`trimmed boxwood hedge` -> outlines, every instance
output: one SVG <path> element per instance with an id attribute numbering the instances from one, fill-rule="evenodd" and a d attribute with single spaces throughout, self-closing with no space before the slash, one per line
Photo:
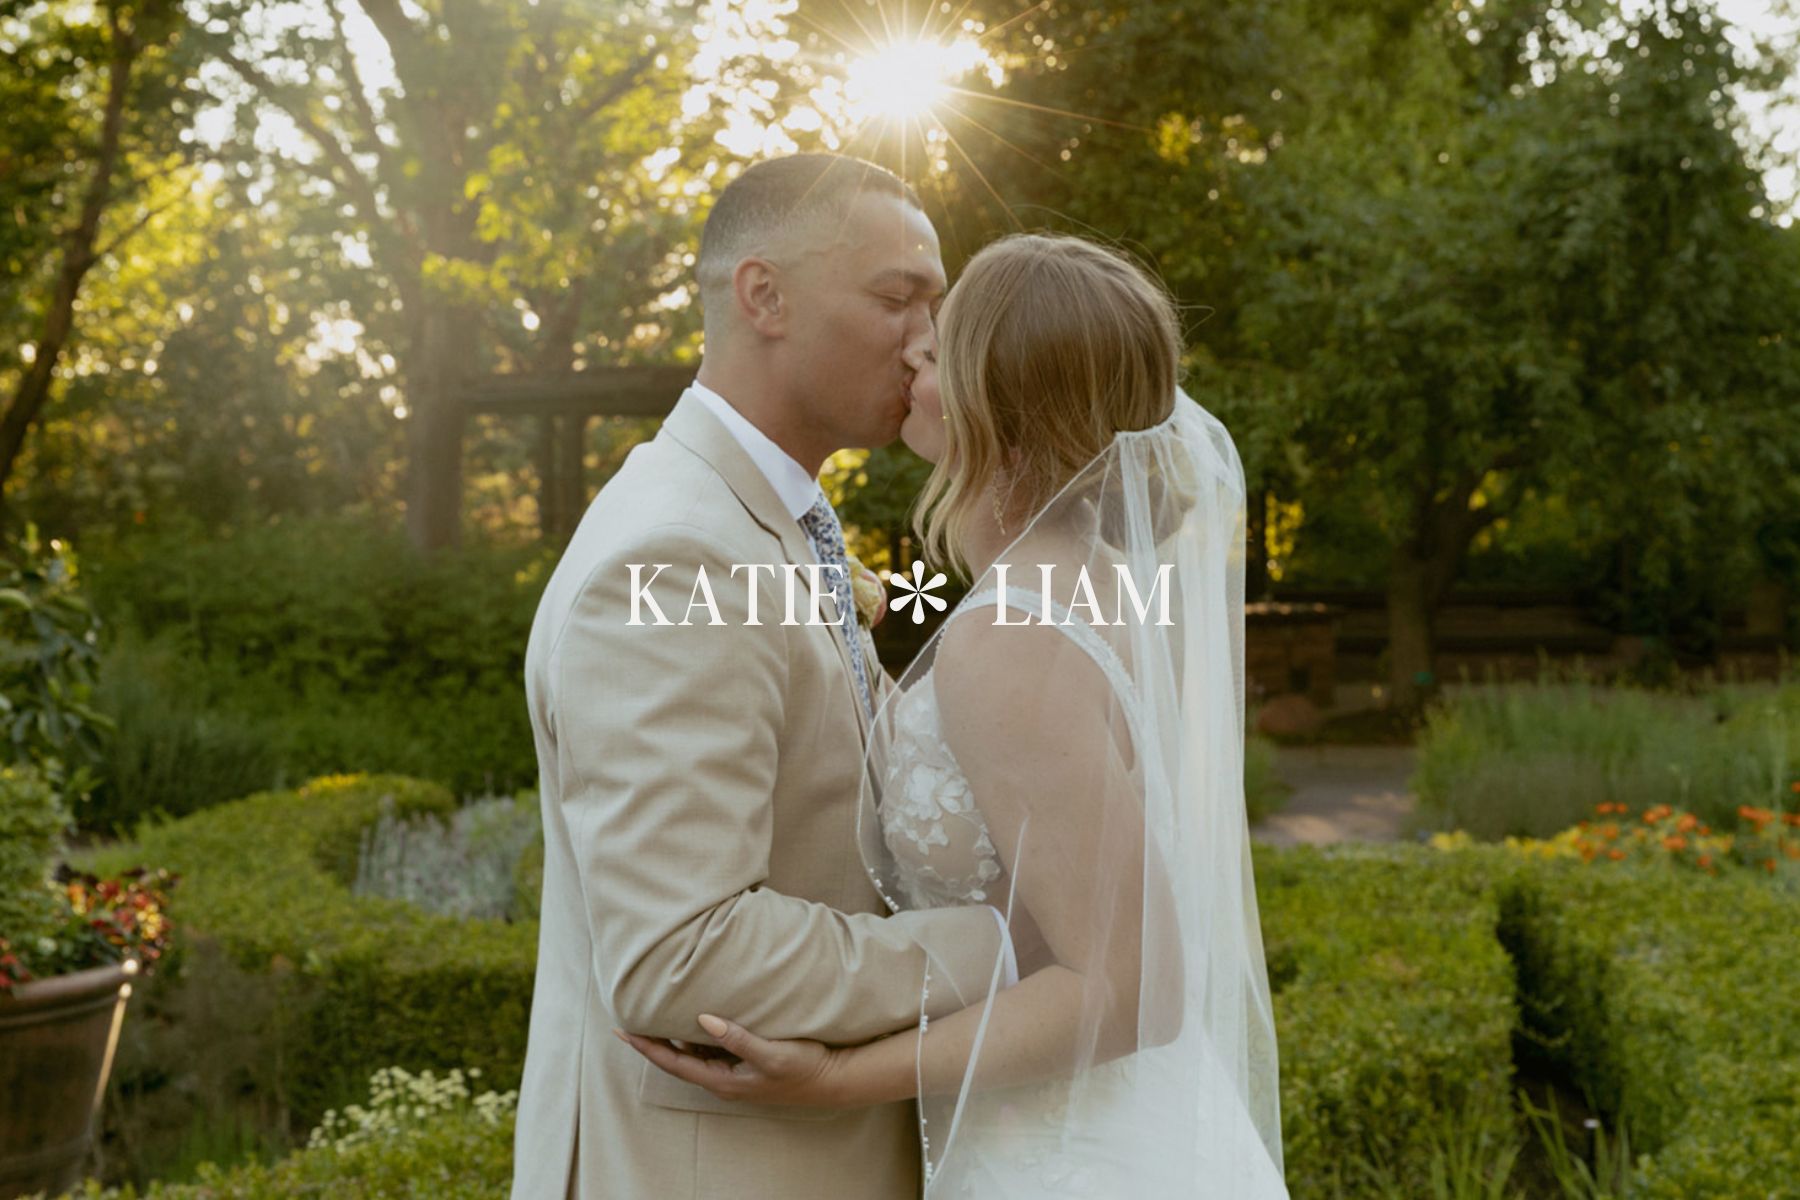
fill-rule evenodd
<path id="1" fill-rule="evenodd" d="M 1373 1160 L 1390 1163 L 1406 1185 L 1422 1186 L 1432 1136 L 1442 1114 L 1510 1100 L 1510 1034 L 1517 1022 L 1511 966 L 1493 934 L 1499 911 L 1489 875 L 1510 864 L 1476 855 L 1450 856 L 1403 846 L 1342 845 L 1333 848 L 1254 849 L 1257 888 L 1276 1015 L 1281 1071 L 1284 1160 L 1290 1192 L 1297 1198 L 1355 1194 L 1363 1183 L 1356 1164 Z"/>
<path id="2" fill-rule="evenodd" d="M 1800 901 L 1748 877 L 1718 879 L 1523 857 L 1492 846 L 1447 853 L 1414 845 L 1279 849 L 1255 846 L 1257 883 L 1280 1041 L 1284 1143 L 1290 1189 L 1296 1200 L 1369 1194 L 1353 1164 L 1378 1159 L 1404 1180 L 1421 1180 L 1441 1117 L 1509 1095 L 1515 1033 L 1590 1090 L 1609 1115 L 1624 1109 L 1649 1197 L 1800 1198 L 1800 1019 L 1800 961 L 1792 953 Z M 292 791 L 261 794 L 148 831 L 138 845 L 109 851 L 91 866 L 166 865 L 184 875 L 171 906 L 187 935 L 216 938 L 239 968 L 293 976 L 301 986 L 280 989 L 281 1023 L 296 1033 L 281 1066 L 295 1128 L 310 1128 L 326 1109 L 357 1095 L 377 1067 L 480 1067 L 492 1087 L 515 1087 L 523 1064 L 537 926 L 430 917 L 405 903 L 351 896 L 358 838 L 388 806 L 401 813 L 449 812 L 455 800 L 437 786 L 393 777 L 334 777 Z M 295 1168 L 245 1168 L 258 1182 L 228 1196 L 311 1195 L 297 1182 L 324 1168 L 316 1157 Z M 356 1196 L 408 1195 L 364 1188 Z"/>
<path id="3" fill-rule="evenodd" d="M 479 1067 L 498 1088 L 516 1087 L 522 1068 L 536 953 L 537 924 L 438 917 L 401 901 L 351 895 L 360 837 L 388 809 L 400 815 L 450 813 L 455 797 L 437 784 L 396 777 L 340 776 L 318 779 L 296 790 L 262 793 L 144 831 L 138 844 L 108 850 L 91 865 L 104 872 L 141 862 L 169 868 L 183 876 L 169 903 L 181 940 L 203 935 L 217 942 L 236 966 L 279 979 L 278 1024 L 286 1032 L 281 1061 L 283 1099 L 298 1130 L 315 1125 L 324 1110 L 360 1093 L 372 1071 L 391 1064 L 420 1068 Z M 179 959 L 164 971 L 179 974 Z"/>
<path id="4" fill-rule="evenodd" d="M 1653 864 L 1627 869 L 1560 860 L 1543 863 L 1502 891 L 1502 937 L 1517 959 L 1526 1038 L 1542 1055 L 1590 1090 L 1606 1113 L 1623 1116 L 1639 1166 L 1644 1200 L 1686 1200 L 1693 1197 L 1792 1200 L 1800 1196 L 1800 938 L 1800 899 L 1745 871 L 1711 877 Z"/>
<path id="5" fill-rule="evenodd" d="M 425 1129 L 340 1150 L 328 1146 L 301 1150 L 273 1164 L 248 1164 L 228 1169 L 204 1164 L 192 1184 L 154 1184 L 141 1192 L 130 1186 L 104 1189 L 91 1181 L 71 1196 L 84 1200 L 348 1200 L 498 1200 L 508 1194 L 512 1170 L 511 1123 L 489 1124 L 471 1109 L 434 1118 Z"/>

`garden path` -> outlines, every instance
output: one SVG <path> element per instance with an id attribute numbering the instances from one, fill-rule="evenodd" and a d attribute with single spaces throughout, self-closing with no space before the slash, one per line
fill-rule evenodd
<path id="1" fill-rule="evenodd" d="M 1408 745 L 1329 745 L 1276 747 L 1275 774 L 1294 790 L 1280 810 L 1251 828 L 1252 839 L 1276 845 L 1323 844 L 1349 840 L 1394 841 L 1403 839 L 1402 822 L 1417 802 L 1407 786 L 1415 763 L 1415 750 Z"/>

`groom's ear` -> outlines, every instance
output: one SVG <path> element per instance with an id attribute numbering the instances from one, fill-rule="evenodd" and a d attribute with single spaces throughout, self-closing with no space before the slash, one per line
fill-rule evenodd
<path id="1" fill-rule="evenodd" d="M 739 262 L 733 273 L 734 300 L 740 320 L 761 336 L 771 338 L 784 337 L 787 331 L 788 306 L 783 293 L 783 283 L 779 268 L 765 259 L 748 257 Z"/>

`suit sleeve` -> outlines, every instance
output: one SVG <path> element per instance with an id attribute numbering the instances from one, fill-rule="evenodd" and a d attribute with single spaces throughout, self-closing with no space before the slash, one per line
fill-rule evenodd
<path id="1" fill-rule="evenodd" d="M 628 558 L 644 564 L 634 589 L 626 556 L 603 560 L 589 577 L 552 654 L 560 786 L 593 939 L 595 973 L 609 1010 L 624 1028 L 645 1035 L 705 1040 L 695 1018 L 703 1012 L 727 1016 L 768 1037 L 809 1037 L 837 1044 L 859 1043 L 917 1023 L 926 959 L 921 940 L 933 945 L 931 1012 L 951 1011 L 985 990 L 1001 950 L 1000 933 L 988 908 L 942 909 L 890 918 L 844 912 L 767 889 L 778 747 L 789 668 L 780 583 L 761 571 L 753 626 L 747 581 L 705 532 L 682 526 L 657 530 L 649 548 Z M 716 623 L 699 582 L 702 567 L 720 623 Z"/>

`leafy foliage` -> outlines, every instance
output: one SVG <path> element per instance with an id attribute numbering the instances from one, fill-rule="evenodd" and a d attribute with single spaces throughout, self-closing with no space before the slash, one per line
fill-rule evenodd
<path id="1" fill-rule="evenodd" d="M 1501 935 L 1518 965 L 1525 1035 L 1535 1052 L 1568 1069 L 1608 1112 L 1625 1114 L 1641 1164 L 1640 1194 L 1658 1199 L 1702 1195 L 1746 1198 L 1776 1193 L 1800 1174 L 1790 1131 L 1800 1104 L 1800 1027 L 1783 1019 L 1793 966 L 1784 960 L 1742 953 L 1743 945 L 1777 944 L 1795 920 L 1795 901 L 1745 874 L 1685 877 L 1672 904 L 1670 876 L 1658 871 L 1593 871 L 1573 862 L 1544 867 L 1542 888 L 1504 894 Z"/>
<path id="2" fill-rule="evenodd" d="M 1351 1194 L 1362 1181 L 1356 1164 L 1373 1160 L 1394 1163 L 1412 1186 L 1428 1161 L 1436 1114 L 1485 1103 L 1507 1104 L 1510 1075 L 1509 1037 L 1516 1020 L 1508 962 L 1492 934 L 1496 912 L 1488 862 L 1461 858 L 1448 870 L 1424 869 L 1416 849 L 1345 846 L 1256 852 L 1256 877 L 1281 1055 L 1283 1140 L 1289 1188 L 1296 1197 Z"/>
<path id="3" fill-rule="evenodd" d="M 143 535 L 95 567 L 96 600 L 120 631 L 102 671 L 102 699 L 119 725 L 105 784 L 88 819 L 96 827 L 127 830 L 142 816 L 183 814 L 258 789 L 336 770 L 396 770 L 442 781 L 465 795 L 531 785 L 537 769 L 523 693 L 523 655 L 547 554 L 536 547 L 483 547 L 431 558 L 414 552 L 397 531 L 343 518 L 288 522 L 222 539 L 180 534 Z"/>
<path id="4" fill-rule="evenodd" d="M 26 950 L 49 931 L 57 916 L 56 895 L 51 873 L 71 819 L 56 789 L 32 766 L 0 768 L 0 937 L 18 950 Z"/>
<path id="5" fill-rule="evenodd" d="M 110 722 L 92 707 L 92 683 L 98 651 L 98 622 L 78 586 L 76 559 L 71 549 L 58 539 L 44 543 L 33 526 L 0 565 L 0 720 L 5 724 L 8 761 L 31 764 L 43 772 L 49 782 L 79 801 L 93 787 Z"/>

